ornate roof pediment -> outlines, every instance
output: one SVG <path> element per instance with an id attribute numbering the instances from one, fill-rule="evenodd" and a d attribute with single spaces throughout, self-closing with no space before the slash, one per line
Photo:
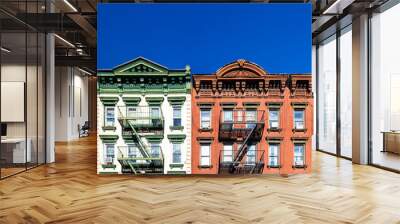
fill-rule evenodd
<path id="1" fill-rule="evenodd" d="M 118 66 L 113 69 L 114 73 L 114 74 L 119 75 L 139 73 L 166 74 L 168 73 L 168 69 L 165 67 L 142 57 L 138 57 L 138 58 L 132 60 Z"/>
<path id="2" fill-rule="evenodd" d="M 228 64 L 220 68 L 216 73 L 217 78 L 231 78 L 229 79 L 236 78 L 240 79 L 255 78 L 264 78 L 267 74 L 267 72 L 262 68 L 256 64 L 242 59 L 240 59 L 236 61 Z"/>

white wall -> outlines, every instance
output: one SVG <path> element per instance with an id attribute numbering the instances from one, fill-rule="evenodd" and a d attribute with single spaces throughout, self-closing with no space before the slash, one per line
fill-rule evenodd
<path id="1" fill-rule="evenodd" d="M 56 67 L 55 96 L 55 141 L 69 141 L 79 138 L 78 125 L 83 125 L 88 119 L 88 77 L 86 76 L 76 68 L 68 67 Z"/>
<path id="2" fill-rule="evenodd" d="M 166 96 L 162 94 L 149 94 L 145 96 L 137 94 L 124 94 L 123 97 L 140 97 L 141 99 L 139 106 L 149 106 L 145 98 L 146 97 L 163 97 L 164 99 L 161 108 L 164 119 L 164 137 L 159 145 L 160 145 L 162 150 L 165 161 L 164 162 L 164 171 L 165 175 L 169 171 L 184 171 L 189 175 L 191 172 L 191 94 L 182 93 L 180 94 L 170 94 Z M 127 146 L 121 135 L 121 127 L 117 120 L 118 112 L 118 106 L 126 106 L 121 96 L 114 94 L 99 94 L 97 101 L 97 119 L 98 135 L 120 135 L 115 145 L 115 158 L 117 158 L 119 153 L 117 148 L 120 146 Z M 104 122 L 104 106 L 99 97 L 119 97 L 119 100 L 116 106 L 115 113 L 116 118 L 115 123 L 116 130 L 103 130 Z M 184 126 L 184 130 L 171 130 L 170 127 L 173 123 L 172 117 L 173 113 L 173 106 L 168 102 L 168 97 L 173 97 L 175 96 L 185 96 L 186 99 L 182 107 L 182 126 Z M 183 167 L 181 168 L 171 168 L 170 165 L 173 157 L 172 153 L 173 143 L 168 138 L 168 134 L 184 134 L 187 136 L 181 146 L 181 156 Z M 104 169 L 101 167 L 104 155 L 104 145 L 98 136 L 97 143 L 98 141 L 97 148 L 98 152 L 97 163 L 98 173 L 103 172 L 117 172 L 121 173 L 121 166 L 119 162 L 115 160 L 116 169 Z M 149 145 L 145 138 L 142 138 L 143 142 Z"/>

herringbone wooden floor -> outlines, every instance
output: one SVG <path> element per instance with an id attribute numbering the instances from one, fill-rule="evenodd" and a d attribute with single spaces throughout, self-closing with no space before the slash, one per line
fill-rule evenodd
<path id="1" fill-rule="evenodd" d="M 216 177 L 207 176 L 171 177 L 96 176 L 96 147 L 95 138 L 87 138 L 80 141 L 57 145 L 57 163 L 40 167 L 10 178 L 0 181 L 0 223 L 222 223 L 375 223 L 400 223 L 400 175 L 381 170 L 373 167 L 353 165 L 348 161 L 320 153 L 314 153 L 314 173 L 307 175 L 294 175 L 286 178 L 278 176 Z"/>

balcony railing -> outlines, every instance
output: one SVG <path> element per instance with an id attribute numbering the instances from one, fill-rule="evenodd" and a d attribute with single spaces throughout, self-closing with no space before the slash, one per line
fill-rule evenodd
<path id="1" fill-rule="evenodd" d="M 118 106 L 118 118 L 125 127 L 132 125 L 137 128 L 143 127 L 144 128 L 150 128 L 155 129 L 164 127 L 164 120 L 162 111 L 160 107 L 138 106 Z"/>
<path id="2" fill-rule="evenodd" d="M 241 174 L 251 174 L 262 173 L 264 166 L 264 156 L 265 150 L 249 150 L 245 156 L 244 156 L 243 160 L 238 163 L 240 164 L 234 164 L 234 158 L 237 153 L 236 151 L 228 150 L 221 150 L 219 157 L 219 173 L 224 174 L 222 173 Z"/>
<path id="3" fill-rule="evenodd" d="M 250 139 L 255 140 L 261 138 L 263 129 L 265 124 L 264 113 L 266 112 L 259 110 L 222 110 L 220 114 L 219 139 L 221 140 L 225 139 L 226 140 L 231 139 L 246 138 L 249 133 L 250 133 L 254 127 L 255 129 L 252 136 L 250 136 Z"/>
<path id="4" fill-rule="evenodd" d="M 136 174 L 153 173 L 163 173 L 164 167 L 164 160 L 163 153 L 161 147 L 153 148 L 152 147 L 149 153 L 151 155 L 148 157 L 143 156 L 139 149 L 126 146 L 118 146 L 118 155 L 117 159 L 121 164 L 123 173 L 132 173 Z"/>
<path id="5" fill-rule="evenodd" d="M 139 163 L 143 163 L 152 161 L 153 160 L 163 160 L 163 153 L 161 147 L 151 148 L 149 153 L 149 157 L 147 157 L 143 156 L 139 149 L 131 147 L 125 146 L 118 146 L 119 153 L 118 156 L 118 160 L 135 160 Z"/>

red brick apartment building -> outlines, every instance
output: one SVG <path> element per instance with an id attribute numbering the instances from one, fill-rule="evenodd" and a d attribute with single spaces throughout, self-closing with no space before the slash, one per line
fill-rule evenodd
<path id="1" fill-rule="evenodd" d="M 192 102 L 192 174 L 242 174 L 275 173 L 284 174 L 305 173 L 311 171 L 311 149 L 313 129 L 313 99 L 311 74 L 270 74 L 254 63 L 243 60 L 238 60 L 220 68 L 215 74 L 193 75 Z"/>

